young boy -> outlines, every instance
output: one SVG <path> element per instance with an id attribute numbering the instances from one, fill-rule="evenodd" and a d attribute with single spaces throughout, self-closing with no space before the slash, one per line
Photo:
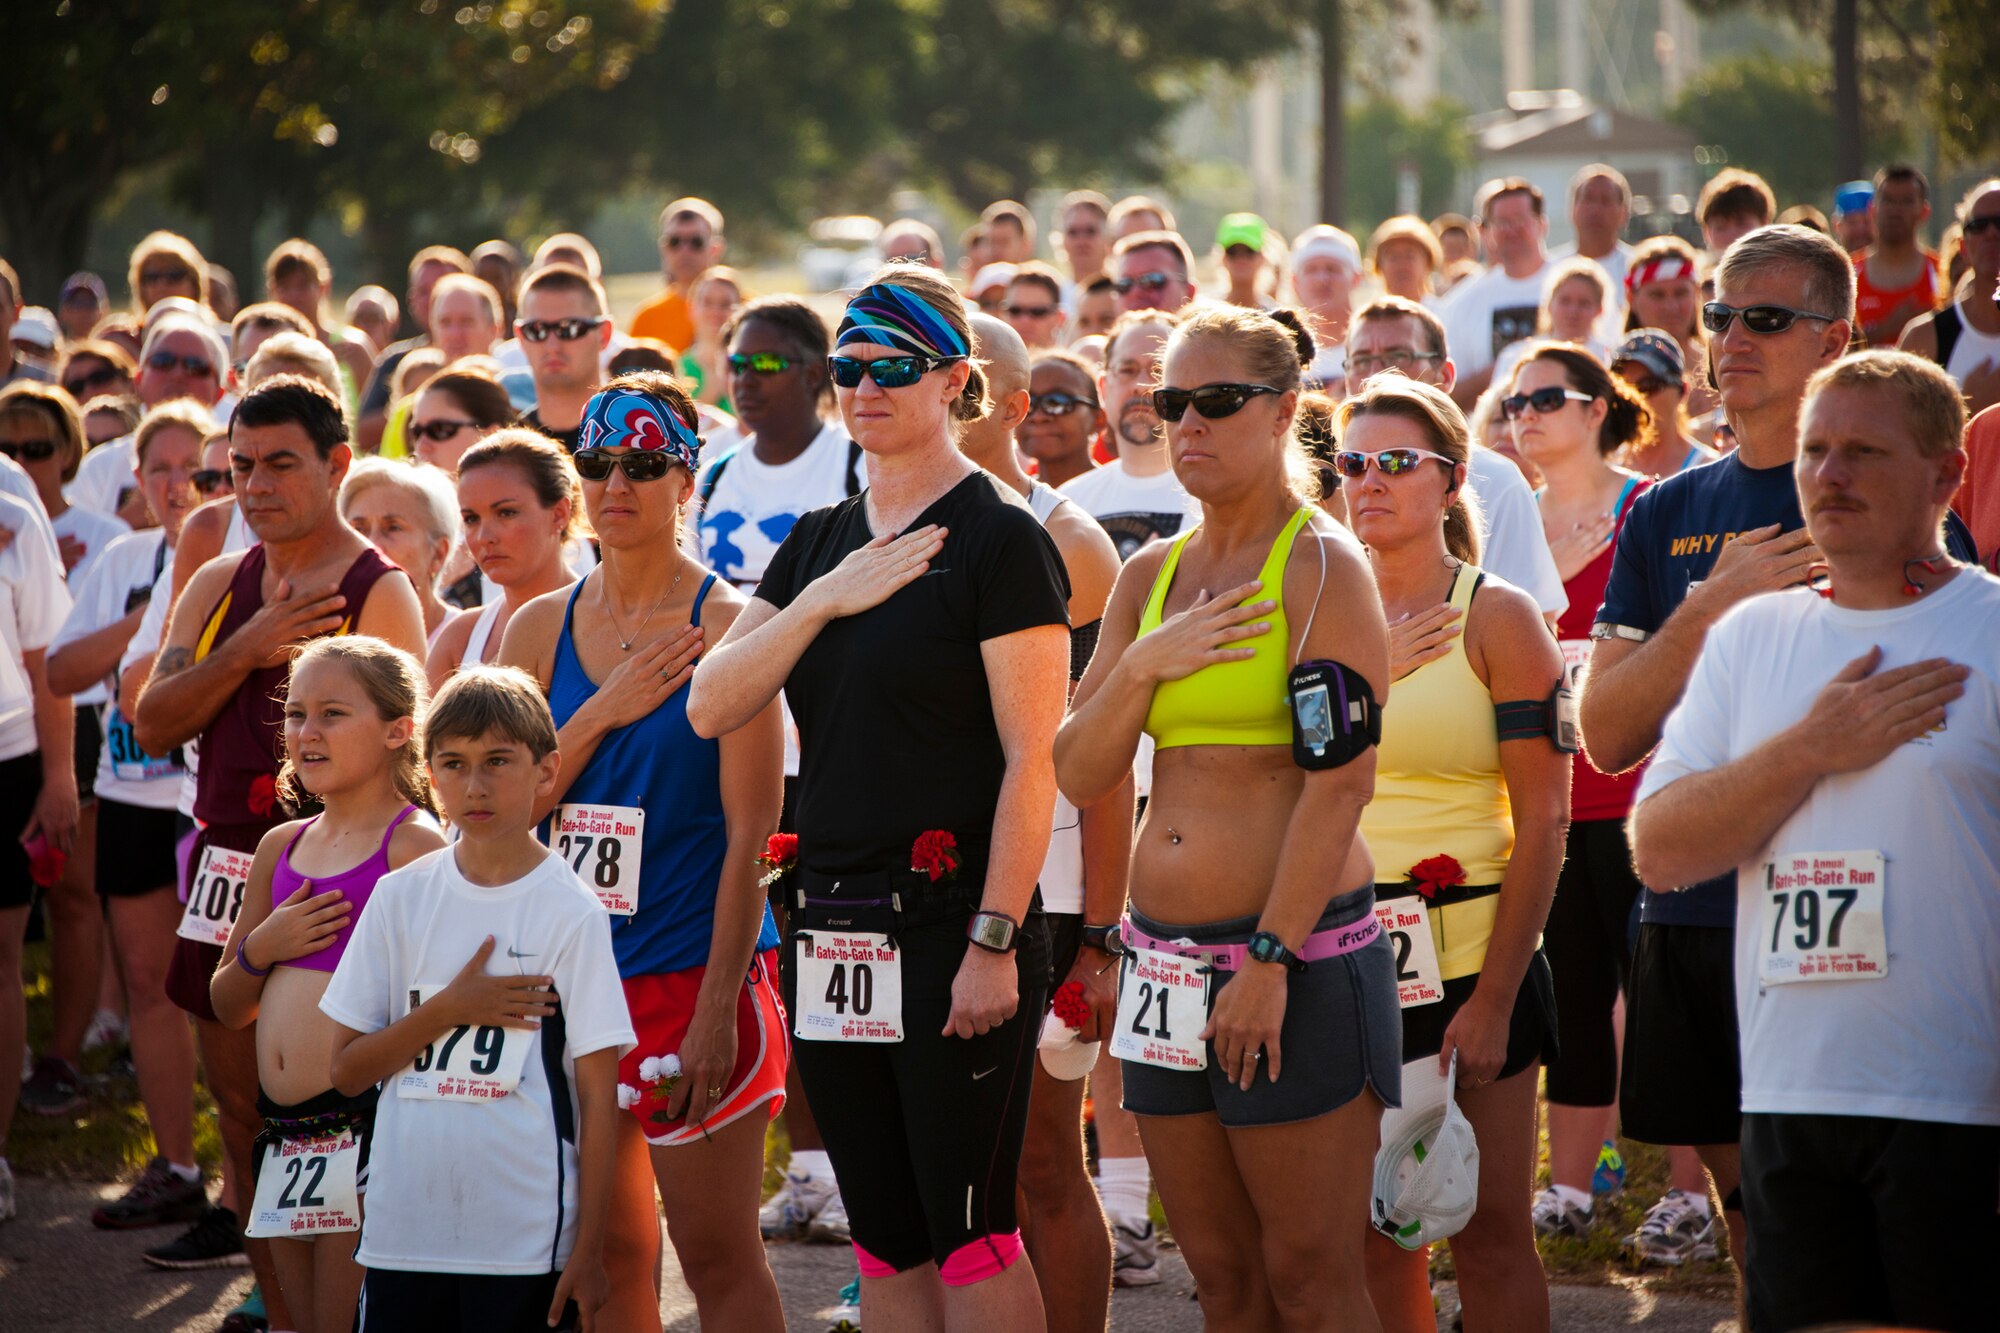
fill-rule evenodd
<path id="1" fill-rule="evenodd" d="M 617 1059 L 636 1044 L 613 959 L 608 919 L 594 895 L 534 835 L 535 806 L 550 797 L 560 763 L 553 720 L 533 680 L 515 669 L 482 668 L 459 673 L 442 688 L 429 711 L 423 743 L 434 789 L 460 840 L 381 878 L 320 1005 L 340 1027 L 332 1051 L 332 1082 L 346 1095 L 382 1083 L 358 1262 L 367 1269 L 359 1325 L 367 1333 L 588 1329 L 607 1294 L 600 1252 L 614 1161 Z"/>

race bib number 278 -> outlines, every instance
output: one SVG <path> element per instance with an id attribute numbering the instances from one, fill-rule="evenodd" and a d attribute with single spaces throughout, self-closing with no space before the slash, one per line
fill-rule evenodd
<path id="1" fill-rule="evenodd" d="M 569 863 L 580 880 L 592 889 L 610 914 L 629 916 L 636 912 L 639 891 L 644 810 L 635 807 L 569 804 L 558 805 L 552 834 L 552 848 Z"/>

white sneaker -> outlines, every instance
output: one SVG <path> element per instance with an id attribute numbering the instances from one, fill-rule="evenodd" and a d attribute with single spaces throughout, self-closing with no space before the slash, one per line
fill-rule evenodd
<path id="1" fill-rule="evenodd" d="M 1158 1258 L 1158 1237 L 1151 1219 L 1145 1220 L 1141 1229 L 1135 1229 L 1123 1220 L 1113 1217 L 1112 1221 L 1115 1246 L 1113 1276 L 1114 1287 L 1131 1287 L 1157 1284 L 1161 1279 Z"/>
<path id="2" fill-rule="evenodd" d="M 1715 1239 L 1717 1220 L 1712 1213 L 1704 1213 L 1693 1195 L 1677 1189 L 1669 1191 L 1649 1211 L 1636 1232 L 1624 1239 L 1625 1248 L 1639 1263 L 1677 1267 L 1687 1262 L 1714 1259 L 1717 1254 Z"/>
<path id="3" fill-rule="evenodd" d="M 849 1219 L 842 1199 L 837 1188 L 815 1213 L 807 1229 L 807 1239 L 817 1242 L 836 1244 L 849 1244 L 852 1240 Z"/>
<path id="4" fill-rule="evenodd" d="M 814 1218 L 830 1198 L 838 1197 L 835 1183 L 788 1172 L 785 1182 L 759 1212 L 760 1232 L 765 1239 L 795 1239 L 803 1236 Z"/>
<path id="5" fill-rule="evenodd" d="M 81 1048 L 86 1052 L 104 1048 L 128 1044 L 129 1033 L 126 1021 L 114 1011 L 98 1010 L 86 1030 Z"/>
<path id="6" fill-rule="evenodd" d="M 1542 1236 L 1568 1236 L 1581 1239 L 1586 1237 L 1594 1220 L 1594 1208 L 1579 1207 L 1565 1199 L 1551 1186 L 1542 1190 L 1535 1197 L 1532 1207 L 1532 1218 L 1535 1233 Z"/>
<path id="7" fill-rule="evenodd" d="M 0 1158 L 0 1222 L 12 1219 L 16 1214 L 17 1210 L 14 1181 L 10 1165 L 5 1158 Z"/>

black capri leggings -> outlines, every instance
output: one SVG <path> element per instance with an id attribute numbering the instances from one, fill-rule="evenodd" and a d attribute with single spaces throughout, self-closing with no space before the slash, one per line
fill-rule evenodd
<path id="1" fill-rule="evenodd" d="M 1042 913 L 1030 912 L 1014 952 L 1020 1000 L 1013 1018 L 972 1039 L 939 1035 L 951 1011 L 951 986 L 967 951 L 966 927 L 982 892 L 977 883 L 902 888 L 903 909 L 844 907 L 840 903 L 877 896 L 846 875 L 839 884 L 806 874 L 808 901 L 790 914 L 793 936 L 839 921 L 848 930 L 887 932 L 900 947 L 904 1040 L 894 1044 L 795 1039 L 791 1050 L 839 1182 L 862 1275 L 879 1279 L 935 1261 L 945 1284 L 963 1286 L 985 1280 L 1008 1268 L 1022 1252 L 1016 1209 L 1016 1181 L 1026 1122 L 1037 1041 L 1050 985 L 1050 947 Z M 797 1015 L 798 947 L 788 940 L 781 969 L 788 1012 Z"/>
<path id="2" fill-rule="evenodd" d="M 1618 1063 L 1612 1007 L 1629 979 L 1631 962 L 1630 915 L 1642 887 L 1635 874 L 1622 819 L 1573 821 L 1568 832 L 1566 855 L 1544 932 L 1544 949 L 1553 977 L 1560 1056 L 1547 1067 L 1546 1096 L 1552 1104 L 1584 1107 L 1609 1106 L 1618 1100 Z"/>

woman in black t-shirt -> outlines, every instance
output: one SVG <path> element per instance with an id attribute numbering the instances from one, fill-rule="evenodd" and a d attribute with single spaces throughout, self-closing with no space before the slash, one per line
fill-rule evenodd
<path id="1" fill-rule="evenodd" d="M 694 674 L 687 715 L 701 735 L 727 733 L 785 690 L 799 726 L 798 870 L 786 880 L 794 931 L 783 968 L 799 1067 L 842 1187 L 862 1274 L 864 1319 L 890 1326 L 1041 1328 L 1045 1317 L 1016 1223 L 1015 1188 L 1037 1033 L 1049 982 L 1048 946 L 1034 892 L 1055 805 L 1052 745 L 1066 697 L 1068 583 L 1060 557 L 1031 512 L 953 447 L 952 423 L 985 413 L 985 384 L 969 355 L 969 330 L 957 292 L 927 269 L 888 267 L 849 304 L 830 363 L 847 429 L 867 454 L 869 488 L 856 498 L 803 516 L 775 554 L 750 605 Z"/>

